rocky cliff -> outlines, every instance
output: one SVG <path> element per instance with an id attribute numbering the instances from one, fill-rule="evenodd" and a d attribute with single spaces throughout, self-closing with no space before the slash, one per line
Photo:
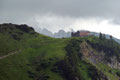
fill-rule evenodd
<path id="1" fill-rule="evenodd" d="M 92 63 L 96 64 L 101 63 L 106 64 L 112 68 L 119 69 L 120 69 L 120 62 L 118 61 L 116 56 L 111 56 L 110 58 L 110 62 L 107 60 L 106 59 L 105 54 L 107 54 L 103 51 L 98 51 L 92 48 L 87 42 L 82 42 L 84 43 L 81 43 L 80 47 L 81 45 L 81 52 L 84 57 L 85 58 L 86 58 Z"/>

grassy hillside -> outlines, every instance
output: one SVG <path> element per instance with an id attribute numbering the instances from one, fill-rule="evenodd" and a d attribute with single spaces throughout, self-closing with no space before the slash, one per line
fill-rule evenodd
<path id="1" fill-rule="evenodd" d="M 117 69 L 113 68 L 106 64 L 105 63 L 106 61 L 109 62 L 113 56 L 118 56 L 116 57 L 118 62 L 120 57 L 119 51 L 120 49 L 120 45 L 115 42 L 111 40 L 103 39 L 92 36 L 90 37 L 77 38 L 79 37 L 73 38 L 69 38 L 57 39 L 49 37 L 36 33 L 32 28 L 25 25 L 6 24 L 2 24 L 1 26 L 0 24 L 0 57 L 11 53 L 16 52 L 15 54 L 5 57 L 7 58 L 0 59 L 0 80 L 109 80 L 107 79 L 114 80 L 118 80 L 118 79 L 120 75 L 119 69 Z M 105 55 L 105 59 L 101 58 L 101 53 Z M 100 62 L 97 58 L 104 59 Z M 94 62 L 92 59 L 90 58 L 94 58 Z"/>
<path id="2" fill-rule="evenodd" d="M 26 43 L 25 43 L 28 39 L 35 38 L 38 34 L 32 29 L 34 28 L 28 27 L 26 26 L 28 25 L 19 25 L 13 24 L 15 25 L 11 24 L 4 24 L 0 25 L 0 56 L 7 54 L 11 52 L 14 52 L 19 50 L 24 47 Z"/>
<path id="3" fill-rule="evenodd" d="M 41 35 L 39 36 L 35 39 L 29 40 L 27 43 L 27 47 L 25 49 L 18 53 L 14 55 L 10 56 L 7 58 L 0 60 L 0 66 L 2 66 L 0 70 L 0 72 L 3 72 L 1 73 L 0 74 L 1 75 L 0 78 L 2 80 L 17 80 L 15 79 L 20 80 L 28 80 L 32 79 L 31 77 L 39 78 L 37 77 L 46 78 L 48 76 L 50 77 L 49 80 L 54 80 L 52 79 L 56 80 L 62 78 L 59 75 L 52 72 L 51 72 L 50 68 L 51 70 L 51 65 L 57 61 L 64 58 L 65 54 L 65 49 L 64 51 L 65 44 L 67 40 L 60 40 L 54 39 L 50 39 L 47 37 Z M 43 41 L 45 40 L 47 40 L 48 41 Z M 43 40 L 42 39 L 43 37 Z"/>
<path id="4" fill-rule="evenodd" d="M 6 58 L 0 60 L 0 80 L 30 80 L 39 79 L 39 78 L 44 80 L 47 78 L 49 78 L 49 80 L 65 80 L 57 74 L 51 71 L 51 68 L 54 63 L 59 60 L 64 58 L 64 57 L 66 53 L 64 49 L 69 40 L 70 39 L 56 39 L 44 36 L 36 33 L 32 34 L 27 32 L 27 33 L 17 28 L 15 28 L 12 24 L 8 24 L 12 26 L 8 27 L 9 28 L 11 27 L 15 30 L 10 30 L 8 29 L 4 31 L 3 30 L 4 26 L 6 27 L 9 25 L 2 25 L 2 29 L 0 35 L 0 43 L 2 43 L 0 46 L 0 56 L 3 56 L 7 54 L 11 53 L 15 51 L 19 51 L 17 53 Z M 16 35 L 18 39 L 17 39 L 11 36 L 14 35 Z M 24 34 L 20 35 L 22 34 L 17 34 L 19 32 Z M 35 31 L 30 31 L 33 32 Z M 11 32 L 10 34 L 8 33 Z"/>

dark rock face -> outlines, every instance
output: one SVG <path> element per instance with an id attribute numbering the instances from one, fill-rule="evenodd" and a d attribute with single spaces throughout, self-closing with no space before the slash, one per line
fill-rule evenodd
<path id="1" fill-rule="evenodd" d="M 86 56 L 89 60 L 91 62 L 95 64 L 100 63 L 98 62 L 106 64 L 112 68 L 119 69 L 120 69 L 120 63 L 117 59 L 116 56 L 111 57 L 109 62 L 108 60 L 107 60 L 105 56 L 105 52 L 101 52 L 97 51 L 96 54 L 94 50 L 91 49 L 93 48 L 89 47 L 91 46 L 86 43 L 82 43 L 81 46 L 81 52 L 84 56 L 85 58 Z"/>
<path id="2" fill-rule="evenodd" d="M 5 34 L 11 37 L 15 40 L 19 40 L 17 41 L 21 40 L 25 33 L 32 35 L 36 34 L 36 33 L 33 28 L 28 26 L 24 24 L 20 25 L 8 23 L 3 23 L 5 24 L 0 24 L 0 33 Z"/>
<path id="3" fill-rule="evenodd" d="M 28 25 L 22 24 L 24 25 L 15 25 L 15 27 L 27 33 L 31 32 L 29 31 L 33 31 L 35 30 L 31 27 L 26 26 Z"/>
<path id="4" fill-rule="evenodd" d="M 33 28 L 28 26 L 24 24 L 20 25 L 9 23 L 3 23 L 5 24 L 0 24 L 0 32 L 3 33 L 8 30 L 10 29 L 11 30 L 18 29 L 26 33 L 33 32 L 35 32 Z"/>

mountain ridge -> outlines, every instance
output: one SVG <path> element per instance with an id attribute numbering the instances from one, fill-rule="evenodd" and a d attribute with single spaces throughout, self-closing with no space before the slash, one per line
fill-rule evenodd
<path id="1" fill-rule="evenodd" d="M 41 34 L 48 36 L 57 38 L 61 38 L 65 37 L 66 38 L 71 37 L 71 31 L 66 32 L 63 30 L 62 29 L 55 33 L 53 33 L 50 31 L 44 28 L 45 29 L 36 28 L 38 29 L 35 28 L 36 31 Z M 99 37 L 100 33 L 90 31 L 90 35 L 91 34 L 95 36 Z M 113 38 L 116 42 L 120 43 L 120 39 L 118 39 L 114 37 Z M 106 38 L 109 39 L 110 39 L 110 36 L 112 35 L 105 34 Z M 80 29 L 80 31 L 81 31 L 81 30 Z M 72 30 L 72 32 L 73 32 L 73 31 Z"/>

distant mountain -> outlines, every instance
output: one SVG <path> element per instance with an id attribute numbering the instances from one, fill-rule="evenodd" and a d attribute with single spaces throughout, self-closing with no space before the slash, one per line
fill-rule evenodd
<path id="1" fill-rule="evenodd" d="M 44 28 L 44 29 L 41 30 L 41 33 L 45 35 L 50 36 L 52 37 L 53 35 L 54 34 L 50 31 Z"/>
<path id="2" fill-rule="evenodd" d="M 50 31 L 46 29 L 39 29 L 41 30 L 37 31 L 38 32 L 45 35 L 52 37 L 58 38 L 67 37 L 71 37 L 71 32 L 69 31 L 70 32 L 66 32 L 63 30 L 59 30 L 58 32 L 54 33 L 53 33 Z M 91 32 L 90 34 L 94 35 L 98 37 L 99 37 L 99 33 L 95 32 Z M 120 40 L 114 37 L 113 38 L 116 42 L 120 43 Z M 106 34 L 105 33 L 105 37 L 108 39 L 110 39 L 110 35 Z"/>
<path id="3" fill-rule="evenodd" d="M 63 30 L 59 30 L 58 32 L 53 34 L 53 37 L 58 38 L 67 37 L 71 37 L 71 32 L 66 32 Z"/>
<path id="4" fill-rule="evenodd" d="M 47 29 L 45 28 L 43 29 L 39 28 L 35 28 L 36 32 L 41 33 L 39 34 L 43 34 L 47 36 L 58 38 L 67 37 L 71 37 L 71 32 L 66 32 L 63 30 L 59 30 L 58 32 L 54 33 L 53 33 Z"/>
<path id="5" fill-rule="evenodd" d="M 53 33 L 47 29 L 46 28 L 42 29 L 38 27 L 35 27 L 35 30 L 39 33 L 44 34 L 44 35 L 56 38 L 60 38 L 67 37 L 65 38 L 70 37 L 71 37 L 71 32 L 72 32 L 74 31 L 69 32 L 71 31 L 67 32 L 63 31 L 65 30 L 59 30 L 58 32 L 54 33 Z M 95 32 L 93 32 L 89 33 L 95 36 L 99 37 L 99 33 Z M 120 40 L 114 37 L 113 38 L 116 42 L 120 43 Z M 105 37 L 108 39 L 110 39 L 110 35 L 106 34 L 105 33 Z M 79 30 L 82 31 L 84 30 Z"/>
<path id="6" fill-rule="evenodd" d="M 120 40 L 115 38 L 115 42 L 116 40 L 119 44 L 120 42 Z"/>
<path id="7" fill-rule="evenodd" d="M 95 32 L 91 32 L 91 34 L 96 36 L 99 37 L 100 33 Z M 113 38 L 116 42 L 120 43 L 120 40 L 114 37 Z M 110 35 L 106 34 L 105 33 L 105 37 L 108 39 L 110 39 Z"/>

